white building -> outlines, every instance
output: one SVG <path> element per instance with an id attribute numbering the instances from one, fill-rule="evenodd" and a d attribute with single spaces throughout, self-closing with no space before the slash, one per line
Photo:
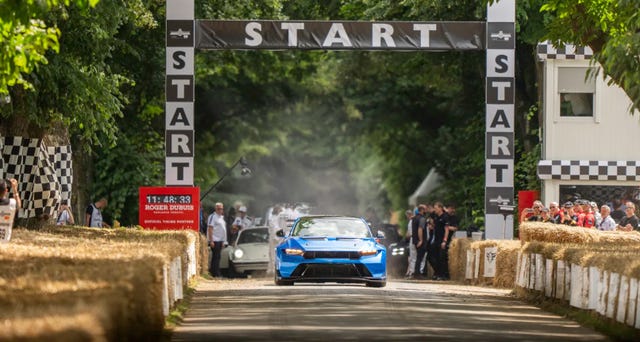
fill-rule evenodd
<path id="1" fill-rule="evenodd" d="M 564 202 L 577 197 L 595 201 L 598 205 L 639 198 L 640 187 L 640 112 L 630 113 L 631 101 L 622 89 L 614 85 L 609 86 L 601 74 L 588 76 L 587 71 L 597 72 L 599 65 L 592 65 L 589 60 L 592 54 L 590 49 L 567 46 L 563 49 L 554 49 L 550 44 L 542 43 L 538 45 L 538 57 L 544 63 L 543 105 L 542 112 L 543 118 L 541 159 L 538 165 L 538 174 L 542 182 L 542 200 L 547 206 L 550 201 Z"/>

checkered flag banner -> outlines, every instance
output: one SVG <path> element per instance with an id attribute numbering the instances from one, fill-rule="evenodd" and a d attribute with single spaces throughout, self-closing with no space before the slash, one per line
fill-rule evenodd
<path id="1" fill-rule="evenodd" d="M 5 178 L 14 178 L 19 182 L 18 189 L 23 205 L 18 214 L 19 218 L 28 218 L 48 216 L 53 217 L 61 199 L 69 199 L 71 195 L 72 175 L 71 146 L 59 146 L 49 147 L 45 146 L 42 139 L 33 139 L 14 136 L 1 138 L 2 145 L 0 149 L 2 155 L 0 167 L 0 175 Z"/>
<path id="2" fill-rule="evenodd" d="M 600 161 L 578 160 L 542 160 L 538 163 L 537 170 L 539 178 L 543 180 L 594 180 L 617 181 L 640 181 L 640 161 Z"/>
<path id="3" fill-rule="evenodd" d="M 589 47 L 581 47 L 570 44 L 566 44 L 562 47 L 554 47 L 552 43 L 548 41 L 543 41 L 545 42 L 540 42 L 537 46 L 537 54 L 540 61 L 543 61 L 549 59 L 580 60 L 587 60 L 593 58 L 593 50 Z"/>

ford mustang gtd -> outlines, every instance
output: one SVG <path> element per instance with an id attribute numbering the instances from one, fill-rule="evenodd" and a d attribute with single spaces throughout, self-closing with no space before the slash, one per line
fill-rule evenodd
<path id="1" fill-rule="evenodd" d="M 372 234 L 368 224 L 361 218 L 337 216 L 304 216 L 295 221 L 288 236 L 276 248 L 275 273 L 275 285 L 292 285 L 296 282 L 321 282 L 364 283 L 368 286 L 377 287 L 384 287 L 386 283 L 386 247 L 378 243 L 378 239 L 384 237 L 382 233 L 376 238 Z"/>

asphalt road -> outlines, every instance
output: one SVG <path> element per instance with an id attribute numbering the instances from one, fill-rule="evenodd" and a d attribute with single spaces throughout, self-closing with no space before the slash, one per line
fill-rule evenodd
<path id="1" fill-rule="evenodd" d="M 288 287 L 276 287 L 272 281 L 264 279 L 244 279 L 240 280 L 202 280 L 182 323 L 172 334 L 172 341 L 429 341 L 607 341 L 606 337 L 566 319 L 543 311 L 510 296 L 508 290 L 459 285 L 441 282 L 391 281 L 384 289 L 368 288 L 362 285 L 322 284 L 298 284 Z"/>

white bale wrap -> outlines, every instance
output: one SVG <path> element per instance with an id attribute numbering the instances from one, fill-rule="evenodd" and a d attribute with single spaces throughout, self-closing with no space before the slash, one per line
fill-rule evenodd
<path id="1" fill-rule="evenodd" d="M 474 264 L 474 255 L 473 250 L 469 249 L 466 252 L 467 257 L 466 258 L 465 279 L 469 279 L 469 280 L 473 278 Z"/>
<path id="2" fill-rule="evenodd" d="M 545 263 L 543 255 L 539 254 L 535 254 L 536 265 L 535 270 L 535 280 L 534 289 L 538 291 L 544 291 L 545 282 L 544 278 L 545 272 Z"/>
<path id="3" fill-rule="evenodd" d="M 627 313 L 626 324 L 634 327 L 636 320 L 637 297 L 638 295 L 638 278 L 631 278 L 629 286 L 629 299 L 627 307 Z"/>
<path id="4" fill-rule="evenodd" d="M 554 274 L 554 270 L 553 268 L 554 264 L 554 260 L 552 259 L 546 259 L 545 272 L 545 277 L 544 275 L 545 283 L 545 296 L 548 297 L 553 297 L 554 287 L 554 282 L 553 284 L 554 278 L 553 279 Z"/>
<path id="5" fill-rule="evenodd" d="M 582 287 L 583 283 L 582 278 L 583 277 L 582 266 L 575 264 L 571 264 L 571 277 L 570 300 L 570 305 L 574 307 L 581 308 L 582 306 Z"/>
<path id="6" fill-rule="evenodd" d="M 536 254 L 530 254 L 529 263 L 530 261 L 529 268 L 529 274 L 527 288 L 530 289 L 534 289 L 535 287 L 535 283 L 536 277 L 535 279 L 536 263 Z"/>
<path id="7" fill-rule="evenodd" d="M 609 285 L 608 298 L 607 303 L 606 316 L 613 319 L 615 315 L 616 311 L 616 307 L 618 294 L 620 285 L 620 273 L 610 273 Z"/>
<path id="8" fill-rule="evenodd" d="M 189 280 L 196 276 L 197 272 L 197 266 L 196 247 L 196 243 L 195 239 L 191 240 L 190 238 L 187 249 L 187 258 L 188 264 L 187 273 L 188 277 L 184 280 L 186 286 Z"/>
<path id="9" fill-rule="evenodd" d="M 555 298 L 560 299 L 564 299 L 565 295 L 565 278 L 566 274 L 565 269 L 565 264 L 564 260 L 558 260 L 557 262 L 556 273 L 556 281 Z"/>
<path id="10" fill-rule="evenodd" d="M 589 269 L 589 293 L 588 298 L 589 296 L 588 309 L 596 310 L 598 304 L 599 288 L 599 284 L 602 276 L 602 272 L 596 266 L 590 266 Z"/>
<path id="11" fill-rule="evenodd" d="M 495 247 L 489 247 L 485 248 L 484 253 L 484 271 L 482 276 L 492 278 L 490 277 L 495 277 L 496 271 L 496 262 L 498 250 L 497 246 Z"/>
<path id="12" fill-rule="evenodd" d="M 168 265 L 164 265 L 163 268 L 163 287 L 162 302 L 163 314 L 165 317 L 169 315 L 169 282 L 168 269 Z"/>
<path id="13" fill-rule="evenodd" d="M 600 314 L 604 316 L 606 314 L 607 302 L 607 297 L 609 285 L 609 281 L 610 273 L 606 270 L 602 272 L 602 275 L 599 280 L 598 289 L 598 301 L 596 311 Z"/>
<path id="14" fill-rule="evenodd" d="M 566 265 L 565 270 L 564 299 L 568 301 L 571 299 L 572 278 L 572 269 L 570 265 Z"/>
<path id="15" fill-rule="evenodd" d="M 478 279 L 479 278 L 479 274 L 480 256 L 480 250 L 478 249 L 476 251 L 475 249 L 475 254 L 474 273 L 474 279 Z"/>
<path id="16" fill-rule="evenodd" d="M 627 307 L 629 296 L 629 279 L 626 275 L 622 275 L 620 281 L 620 287 L 619 291 L 617 307 L 616 320 L 621 323 L 625 323 L 626 315 L 627 311 Z"/>

